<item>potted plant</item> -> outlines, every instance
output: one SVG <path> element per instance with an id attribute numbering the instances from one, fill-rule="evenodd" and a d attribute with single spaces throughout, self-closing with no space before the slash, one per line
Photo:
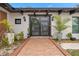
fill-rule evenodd
<path id="1" fill-rule="evenodd" d="M 17 40 L 23 40 L 24 38 L 24 33 L 23 32 L 19 32 L 16 36 Z"/>
<path id="2" fill-rule="evenodd" d="M 4 20 L 0 22 L 1 25 L 1 23 L 4 24 L 5 28 L 6 28 L 6 32 L 5 34 L 7 37 L 10 45 L 11 44 L 14 42 L 14 38 L 13 27 L 11 23 L 6 19 L 4 19 Z"/>
<path id="3" fill-rule="evenodd" d="M 57 30 L 57 39 L 60 40 L 62 39 L 62 31 L 68 28 L 70 26 L 64 25 L 70 20 L 67 19 L 63 21 L 61 17 L 62 16 L 54 16 L 55 22 L 57 24 L 52 26 Z"/>
<path id="4" fill-rule="evenodd" d="M 2 47 L 8 47 L 9 45 L 8 37 L 4 36 L 2 39 Z"/>
<path id="5" fill-rule="evenodd" d="M 67 38 L 71 40 L 76 40 L 76 38 L 72 37 L 72 33 L 69 33 L 65 36 L 69 37 Z"/>

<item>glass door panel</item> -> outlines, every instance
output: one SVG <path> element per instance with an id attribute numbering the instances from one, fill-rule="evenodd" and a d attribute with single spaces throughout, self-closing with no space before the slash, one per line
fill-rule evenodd
<path id="1" fill-rule="evenodd" d="M 31 28 L 32 32 L 32 35 L 39 35 L 39 29 L 40 31 L 39 26 L 40 28 L 39 22 L 39 18 L 37 17 L 31 17 L 31 24 L 32 30 Z"/>
<path id="2" fill-rule="evenodd" d="M 39 36 L 40 35 L 45 35 L 43 36 L 48 35 L 49 35 L 49 16 L 31 16 L 31 23 L 30 21 L 31 25 L 31 35 L 35 35 Z"/>
<path id="3" fill-rule="evenodd" d="M 41 19 L 41 35 L 48 35 L 49 33 L 49 25 L 48 27 L 49 23 L 49 17 L 48 17 L 44 16 L 46 17 L 41 17 L 40 21 Z"/>

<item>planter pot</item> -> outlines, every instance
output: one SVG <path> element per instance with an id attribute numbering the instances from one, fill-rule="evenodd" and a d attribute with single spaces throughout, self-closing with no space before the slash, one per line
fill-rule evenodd
<path id="1" fill-rule="evenodd" d="M 57 36 L 59 41 L 60 40 L 62 39 L 62 33 L 58 33 Z"/>
<path id="2" fill-rule="evenodd" d="M 77 39 L 75 38 L 70 38 L 70 40 L 74 41 L 75 40 Z"/>
<path id="3" fill-rule="evenodd" d="M 8 40 L 9 44 L 12 44 L 14 41 L 14 33 L 6 33 Z"/>

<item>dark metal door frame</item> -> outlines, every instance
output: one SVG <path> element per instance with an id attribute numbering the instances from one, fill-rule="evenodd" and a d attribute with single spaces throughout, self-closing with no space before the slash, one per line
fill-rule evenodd
<path id="1" fill-rule="evenodd" d="M 48 16 L 49 18 L 49 26 L 48 24 L 49 29 L 48 32 L 49 30 L 48 35 L 41 35 L 41 33 L 39 31 L 40 35 L 32 35 L 32 30 L 31 21 L 31 17 L 34 16 L 44 16 L 45 18 L 46 15 L 34 15 L 29 15 L 29 29 L 30 27 L 29 31 L 30 30 L 29 34 L 31 35 L 29 36 L 51 36 L 51 25 L 50 27 L 51 23 L 51 15 L 47 15 Z"/>

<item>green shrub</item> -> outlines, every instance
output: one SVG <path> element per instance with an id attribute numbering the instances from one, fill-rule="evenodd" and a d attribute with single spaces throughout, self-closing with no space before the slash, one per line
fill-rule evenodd
<path id="1" fill-rule="evenodd" d="M 9 46 L 8 38 L 5 36 L 2 38 L 2 46 Z"/>
<path id="2" fill-rule="evenodd" d="M 58 38 L 54 38 L 53 40 L 58 41 Z"/>
<path id="3" fill-rule="evenodd" d="M 14 38 L 14 42 L 17 41 L 17 35 L 15 33 Z"/>
<path id="4" fill-rule="evenodd" d="M 18 33 L 17 35 L 19 38 L 19 40 L 23 40 L 24 38 L 24 33 L 22 32 Z"/>
<path id="5" fill-rule="evenodd" d="M 68 33 L 66 36 L 70 39 L 71 37 L 72 39 L 72 33 Z"/>

